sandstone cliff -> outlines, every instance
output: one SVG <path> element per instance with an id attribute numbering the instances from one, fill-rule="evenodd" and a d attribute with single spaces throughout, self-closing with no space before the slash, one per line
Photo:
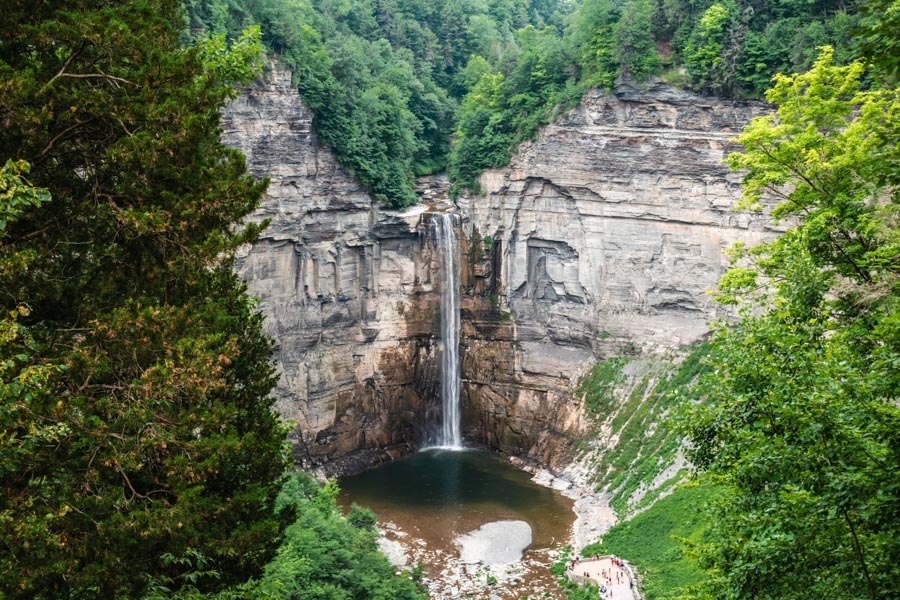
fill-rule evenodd
<path id="1" fill-rule="evenodd" d="M 402 453 L 418 445 L 437 419 L 440 405 L 433 393 L 437 378 L 433 345 L 438 296 L 433 287 L 439 262 L 426 235 L 421 235 L 421 211 L 401 214 L 380 209 L 353 178 L 337 164 L 331 152 L 317 143 L 310 112 L 302 103 L 287 71 L 277 68 L 230 105 L 223 115 L 223 140 L 244 153 L 252 174 L 271 179 L 266 197 L 252 219 L 271 219 L 259 242 L 241 252 L 235 265 L 265 314 L 267 332 L 276 340 L 275 362 L 281 377 L 277 390 L 277 410 L 293 425 L 296 460 L 306 467 L 329 464 L 331 473 L 357 467 L 340 463 L 346 456 L 369 463 Z"/>
<path id="2" fill-rule="evenodd" d="M 591 91 L 577 107 L 520 149 L 508 167 L 482 175 L 483 194 L 458 201 L 464 225 L 462 368 L 464 438 L 557 467 L 568 455 L 568 442 L 587 427 L 578 398 L 573 395 L 576 380 L 599 358 L 626 353 L 659 352 L 698 340 L 720 312 L 706 295 L 725 268 L 724 249 L 737 239 L 753 244 L 773 234 L 762 217 L 730 210 L 739 195 L 739 178 L 720 163 L 735 146 L 729 141 L 751 117 L 766 110 L 760 104 L 716 101 L 657 85 L 644 90 L 624 85 L 610 95 Z M 239 255 L 236 266 L 267 317 L 267 330 L 276 339 L 275 358 L 280 377 L 277 408 L 294 426 L 297 462 L 339 473 L 410 450 L 425 442 L 440 418 L 437 351 L 439 260 L 427 231 L 425 208 L 402 213 L 382 210 L 316 141 L 310 112 L 303 106 L 287 72 L 277 69 L 227 108 L 223 122 L 225 142 L 245 152 L 252 173 L 272 179 L 267 196 L 253 218 L 272 220 L 259 242 Z"/>
<path id="3" fill-rule="evenodd" d="M 517 448 L 547 465 L 556 462 L 560 435 L 581 430 L 579 399 L 571 397 L 575 382 L 598 357 L 663 351 L 696 341 L 708 331 L 708 323 L 723 314 L 707 295 L 726 267 L 724 250 L 737 240 L 753 245 L 773 235 L 768 218 L 731 209 L 740 194 L 740 175 L 731 173 L 721 160 L 738 146 L 730 141 L 752 117 L 765 113 L 766 107 L 759 103 L 718 101 L 655 84 L 645 89 L 623 84 L 612 93 L 588 92 L 580 105 L 555 123 L 543 128 L 535 140 L 522 146 L 507 168 L 486 172 L 479 180 L 484 194 L 463 199 L 459 204 L 468 218 L 473 242 L 480 245 L 468 277 L 469 291 L 463 343 L 466 436 L 503 449 Z"/>

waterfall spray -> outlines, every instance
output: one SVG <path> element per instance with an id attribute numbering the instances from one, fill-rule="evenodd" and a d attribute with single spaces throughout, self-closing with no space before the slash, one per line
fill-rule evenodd
<path id="1" fill-rule="evenodd" d="M 451 448 L 462 448 L 461 427 L 461 413 L 459 403 L 460 371 L 459 362 L 459 326 L 460 322 L 458 245 L 454 227 L 454 215 L 440 213 L 432 214 L 432 220 L 434 224 L 436 241 L 442 255 L 441 304 L 442 380 L 441 384 L 443 416 L 443 421 L 439 445 Z"/>

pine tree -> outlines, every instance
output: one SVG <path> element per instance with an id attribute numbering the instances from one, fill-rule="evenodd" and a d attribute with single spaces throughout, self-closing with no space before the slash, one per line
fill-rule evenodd
<path id="1" fill-rule="evenodd" d="M 0 597 L 138 598 L 150 584 L 176 589 L 188 584 L 212 591 L 256 575 L 272 553 L 290 515 L 272 510 L 285 464 L 283 428 L 272 410 L 271 342 L 261 333 L 261 319 L 229 265 L 233 250 L 259 230 L 235 225 L 257 205 L 266 184 L 247 176 L 243 158 L 219 142 L 219 110 L 233 91 L 224 78 L 242 70 L 222 60 L 214 43 L 198 50 L 181 48 L 175 23 L 180 23 L 177 0 L 45 1 L 11 0 L 0 14 L 0 157 L 31 163 L 30 183 L 52 194 L 52 201 L 24 210 L 0 232 L 0 288 L 5 319 L 0 374 Z"/>

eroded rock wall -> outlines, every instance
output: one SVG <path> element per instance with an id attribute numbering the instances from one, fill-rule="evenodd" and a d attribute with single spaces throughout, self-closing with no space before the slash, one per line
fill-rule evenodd
<path id="1" fill-rule="evenodd" d="M 507 168 L 486 172 L 480 180 L 485 194 L 458 201 L 466 235 L 461 236 L 464 292 L 462 325 L 463 423 L 465 439 L 557 467 L 569 457 L 571 439 L 587 427 L 574 386 L 578 379 L 598 358 L 626 353 L 661 352 L 698 340 L 721 311 L 707 296 L 726 267 L 724 250 L 736 240 L 754 244 L 775 235 L 765 217 L 731 210 L 740 193 L 740 176 L 729 172 L 721 160 L 737 146 L 730 141 L 753 116 L 766 112 L 762 104 L 714 101 L 657 85 L 646 90 L 622 85 L 614 94 L 590 92 L 581 104 L 522 147 Z M 223 116 L 224 140 L 245 153 L 252 173 L 272 179 L 264 202 L 252 218 L 272 220 L 259 241 L 239 254 L 236 266 L 267 317 L 266 328 L 276 341 L 275 360 L 280 376 L 277 410 L 294 425 L 297 463 L 339 473 L 406 452 L 423 443 L 440 419 L 438 348 L 440 258 L 435 251 L 421 210 L 401 214 L 381 209 L 316 140 L 310 112 L 303 106 L 287 72 L 278 68 L 232 103 Z M 443 196 L 447 185 L 436 178 L 431 196 Z"/>
<path id="2" fill-rule="evenodd" d="M 306 467 L 326 465 L 331 473 L 357 469 L 363 464 L 401 455 L 417 445 L 439 417 L 434 391 L 438 376 L 433 339 L 439 299 L 433 283 L 440 264 L 416 212 L 401 214 L 380 209 L 353 178 L 337 164 L 331 152 L 317 143 L 310 111 L 301 103 L 288 71 L 278 68 L 230 104 L 223 116 L 223 140 L 245 153 L 251 173 L 271 180 L 265 199 L 251 219 L 271 219 L 260 240 L 240 253 L 235 266 L 266 316 L 266 331 L 276 340 L 275 361 L 280 377 L 276 408 L 285 419 L 292 421 L 297 462 Z"/>
<path id="3" fill-rule="evenodd" d="M 707 295 L 727 266 L 724 250 L 737 240 L 753 245 L 775 235 L 766 216 L 731 210 L 740 195 L 740 174 L 732 173 L 721 161 L 739 146 L 731 141 L 751 118 L 768 110 L 760 103 L 728 102 L 693 95 L 657 84 L 645 89 L 623 84 L 614 93 L 590 92 L 577 107 L 520 148 L 509 167 L 484 173 L 480 181 L 484 194 L 461 199 L 460 205 L 468 220 L 471 264 L 466 273 L 467 297 L 464 306 L 463 371 L 467 436 L 501 449 L 527 455 L 551 465 L 565 459 L 567 437 L 585 428 L 574 384 L 595 360 L 604 356 L 663 351 L 696 341 L 708 333 L 708 323 L 724 313 Z"/>

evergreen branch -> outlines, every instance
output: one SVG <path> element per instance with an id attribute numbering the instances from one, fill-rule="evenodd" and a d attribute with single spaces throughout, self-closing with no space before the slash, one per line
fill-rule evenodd
<path id="1" fill-rule="evenodd" d="M 36 157 L 44 157 L 55 145 L 61 138 L 82 126 L 92 122 L 97 118 L 92 116 L 91 118 L 84 120 L 76 120 L 76 122 L 63 130 L 52 139 Z"/>
<path id="2" fill-rule="evenodd" d="M 51 86 L 58 78 L 64 75 L 66 70 L 71 63 L 76 57 L 80 55 L 84 48 L 84 43 L 79 48 L 70 55 L 56 75 L 48 81 L 44 88 Z"/>
<path id="3" fill-rule="evenodd" d="M 114 464 L 117 470 L 123 478 L 129 488 L 133 494 L 133 498 L 137 498 L 145 500 L 150 500 L 150 498 L 137 492 L 130 481 L 127 475 L 121 467 L 117 459 L 114 459 Z"/>
<path id="4" fill-rule="evenodd" d="M 116 88 L 121 87 L 117 84 L 120 82 L 139 88 L 138 84 L 125 79 L 100 72 L 100 73 L 79 74 L 61 73 L 54 77 L 54 79 L 60 77 L 75 78 L 79 79 L 98 78 L 106 80 L 110 82 Z"/>

